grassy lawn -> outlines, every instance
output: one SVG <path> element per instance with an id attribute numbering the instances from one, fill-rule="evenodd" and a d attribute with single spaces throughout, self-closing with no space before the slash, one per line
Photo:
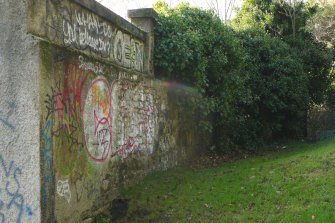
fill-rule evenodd
<path id="1" fill-rule="evenodd" d="M 225 222 L 229 223 L 236 222 L 335 222 L 335 140 L 331 139 L 314 144 L 300 143 L 290 143 L 287 147 L 278 152 L 270 152 L 265 155 L 254 157 L 223 164 L 218 167 L 194 169 L 190 168 L 179 168 L 163 172 L 154 173 L 145 178 L 144 182 L 122 192 L 122 197 L 128 200 L 129 209 L 126 216 L 114 222 Z"/>

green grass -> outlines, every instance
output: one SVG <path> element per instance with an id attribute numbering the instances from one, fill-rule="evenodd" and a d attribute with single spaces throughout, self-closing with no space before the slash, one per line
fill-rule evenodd
<path id="1" fill-rule="evenodd" d="M 130 201 L 127 216 L 116 222 L 225 222 L 229 223 L 238 222 L 335 222 L 335 139 L 314 144 L 300 143 L 290 143 L 287 148 L 278 152 L 272 152 L 259 156 L 224 164 L 219 167 L 202 169 L 180 168 L 174 169 L 164 172 L 157 172 L 150 175 L 140 184 L 122 192 L 122 196 Z"/>

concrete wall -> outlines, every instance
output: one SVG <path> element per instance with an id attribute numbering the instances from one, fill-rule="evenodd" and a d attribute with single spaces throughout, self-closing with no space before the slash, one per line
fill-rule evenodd
<path id="1" fill-rule="evenodd" d="M 44 158 L 44 163 L 53 163 L 53 169 L 49 172 L 45 164 L 45 176 L 50 173 L 51 184 L 49 189 L 51 195 L 55 194 L 54 201 L 54 214 L 58 222 L 70 222 L 81 221 L 108 207 L 110 203 L 117 195 L 121 187 L 130 185 L 141 180 L 144 175 L 153 170 L 166 169 L 179 164 L 193 154 L 192 147 L 196 148 L 196 123 L 193 117 L 183 114 L 185 108 L 178 108 L 175 99 L 182 96 L 168 88 L 168 83 L 156 81 L 120 70 L 112 65 L 99 62 L 81 54 L 66 52 L 61 48 L 44 46 L 53 58 L 51 64 L 42 75 L 47 87 L 44 96 L 42 143 L 46 154 Z M 42 201 L 50 202 L 54 197 L 48 198 L 47 193 L 42 193 Z M 43 186 L 42 191 L 47 189 L 48 181 Z M 191 99 L 183 94 L 184 99 Z"/>
<path id="2" fill-rule="evenodd" d="M 40 222 L 40 185 L 39 150 L 40 146 L 39 137 L 39 120 L 38 105 L 39 83 L 38 79 L 39 49 L 37 41 L 34 40 L 31 35 L 27 35 L 26 13 L 27 3 L 25 0 L 19 1 L 0 1 L 0 222 Z"/>
<path id="3" fill-rule="evenodd" d="M 173 167 L 191 158 L 199 148 L 206 145 L 206 141 L 209 137 L 198 127 L 199 119 L 198 113 L 190 108 L 191 102 L 199 99 L 198 95 L 183 85 L 155 80 L 153 70 L 153 29 L 155 12 L 150 9 L 130 12 L 133 22 L 139 25 L 143 31 L 92 0 L 15 0 L 3 2 L 0 0 L 0 34 L 1 87 L 0 114 L 1 141 L 0 160 L 0 222 L 82 222 L 109 208 L 112 200 L 117 197 L 121 188 L 134 184 L 142 179 L 149 172 Z"/>

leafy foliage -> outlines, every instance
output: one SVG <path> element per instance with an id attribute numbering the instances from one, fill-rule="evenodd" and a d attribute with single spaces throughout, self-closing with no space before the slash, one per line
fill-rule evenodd
<path id="1" fill-rule="evenodd" d="M 239 42 L 236 38 L 233 30 L 222 23 L 221 20 L 210 11 L 202 10 L 198 8 L 193 8 L 186 4 L 182 4 L 173 9 L 169 9 L 164 2 L 157 2 L 154 7 L 160 14 L 160 19 L 155 34 L 156 41 L 155 52 L 155 68 L 157 76 L 161 78 L 177 80 L 196 87 L 202 93 L 206 95 L 210 99 L 206 102 L 215 113 L 219 124 L 214 128 L 218 128 L 231 120 L 236 112 L 234 103 L 240 95 L 243 90 L 242 60 L 243 54 Z"/>
<path id="2" fill-rule="evenodd" d="M 304 75 L 303 68 L 301 61 L 290 47 L 284 42 L 277 38 L 274 38 L 266 34 L 260 35 L 250 35 L 250 32 L 246 31 L 239 34 L 247 55 L 246 62 L 248 69 L 248 80 L 245 85 L 251 91 L 252 99 L 250 103 L 243 106 L 246 112 L 254 122 L 258 124 L 257 132 L 259 136 L 266 139 L 270 139 L 274 136 L 291 136 L 293 135 L 298 136 L 304 134 L 300 130 L 304 128 L 298 123 L 303 123 L 308 104 L 308 78 Z M 294 126 L 287 126 L 291 122 L 296 122 Z"/>
<path id="3" fill-rule="evenodd" d="M 237 12 L 236 17 L 232 20 L 231 25 L 235 28 L 240 30 L 247 29 L 253 29 L 257 28 L 265 31 L 270 34 L 274 36 L 282 37 L 289 36 L 293 36 L 293 31 L 295 30 L 297 36 L 302 37 L 308 34 L 305 28 L 307 20 L 314 14 L 318 8 L 317 5 L 310 3 L 305 3 L 299 0 L 293 0 L 289 2 L 296 2 L 296 4 L 289 5 L 286 0 L 244 0 L 241 8 Z"/>
<path id="4" fill-rule="evenodd" d="M 172 9 L 167 6 L 163 1 L 159 1 L 155 4 L 155 8 L 160 14 L 159 20 L 155 33 L 156 42 L 155 51 L 155 67 L 157 76 L 164 79 L 177 80 L 197 88 L 209 100 L 204 100 L 206 113 L 212 111 L 214 133 L 213 137 L 218 150 L 225 151 L 237 148 L 250 147 L 265 140 L 280 138 L 302 137 L 305 133 L 308 108 L 310 104 L 320 104 L 325 102 L 331 85 L 331 79 L 329 75 L 332 59 L 331 53 L 321 44 L 315 42 L 305 28 L 307 19 L 316 12 L 317 6 L 303 3 L 296 6 L 296 20 L 292 29 L 291 19 L 284 13 L 288 6 L 279 4 L 278 1 L 266 0 L 259 1 L 253 0 L 245 0 L 235 20 L 231 22 L 231 27 L 226 25 L 212 12 L 192 7 L 184 3 Z"/>

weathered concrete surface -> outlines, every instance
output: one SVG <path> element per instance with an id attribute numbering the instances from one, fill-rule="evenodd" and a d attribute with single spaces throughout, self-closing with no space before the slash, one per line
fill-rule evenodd
<path id="1" fill-rule="evenodd" d="M 151 8 L 142 8 L 144 9 L 129 10 L 128 12 L 128 16 L 131 20 L 131 22 L 147 33 L 146 37 L 146 41 L 147 43 L 144 49 L 145 51 L 146 59 L 147 63 L 145 65 L 144 69 L 150 76 L 154 76 L 154 43 L 154 28 L 158 18 L 158 14 Z"/>
<path id="2" fill-rule="evenodd" d="M 75 1 L 35 0 L 31 0 L 28 23 L 29 31 L 38 36 L 55 44 L 73 49 L 99 59 L 104 60 L 131 71 L 136 71 L 145 74 L 144 66 L 147 62 L 144 53 L 145 38 L 146 33 L 117 15 L 113 13 L 108 14 L 108 10 L 93 0 L 80 1 L 80 4 L 74 3 L 79 1 Z M 121 28 L 118 24 L 124 25 Z"/>
<path id="3" fill-rule="evenodd" d="M 45 216 L 50 215 L 54 206 L 54 215 L 58 222 L 80 222 L 109 207 L 112 200 L 118 196 L 120 188 L 131 185 L 139 181 L 149 172 L 156 170 L 163 170 L 177 165 L 191 157 L 202 140 L 196 117 L 190 116 L 185 105 L 187 100 L 192 100 L 194 96 L 186 90 L 173 88 L 170 83 L 152 80 L 138 74 L 126 72 L 119 67 L 93 59 L 79 53 L 69 52 L 62 48 L 57 47 L 44 43 L 41 48 L 42 55 L 45 55 L 41 77 L 45 84 L 41 93 L 45 97 L 41 99 L 42 115 L 42 147 L 44 151 L 42 157 L 44 163 L 52 163 L 53 168 L 48 171 L 48 165 L 44 165 L 43 175 L 53 180 L 42 183 L 42 204 L 51 208 Z"/>
<path id="4" fill-rule="evenodd" d="M 0 120 L 0 222 L 80 222 L 87 221 L 99 213 L 110 208 L 113 199 L 117 197 L 121 188 L 136 184 L 149 172 L 173 167 L 191 158 L 197 149 L 206 145 L 206 135 L 198 128 L 199 118 L 189 105 L 199 97 L 181 85 L 155 80 L 153 76 L 153 32 L 154 18 L 150 17 L 155 12 L 146 9 L 140 12 L 132 12 L 132 19 L 141 29 L 127 22 L 91 0 L 32 0 L 26 1 L 18 0 L 0 1 L 0 73 L 1 77 Z"/>
<path id="5" fill-rule="evenodd" d="M 39 102 L 38 98 L 39 90 L 38 78 L 39 68 L 39 48 L 37 42 L 33 39 L 31 35 L 27 35 L 26 14 L 27 3 L 25 0 L 15 1 L 0 0 L 0 222 L 10 223 L 17 222 L 40 222 L 40 197 L 39 136 Z"/>

